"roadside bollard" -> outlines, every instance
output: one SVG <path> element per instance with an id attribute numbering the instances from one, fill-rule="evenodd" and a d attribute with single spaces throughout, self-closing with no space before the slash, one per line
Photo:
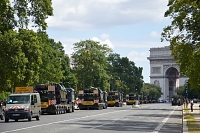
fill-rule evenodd
<path id="1" fill-rule="evenodd" d="M 200 112 L 200 104 L 199 106 L 199 114 Z"/>

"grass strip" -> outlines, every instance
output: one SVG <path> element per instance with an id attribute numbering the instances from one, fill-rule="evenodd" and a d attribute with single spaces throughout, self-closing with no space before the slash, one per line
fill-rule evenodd
<path id="1" fill-rule="evenodd" d="M 195 119 L 195 118 L 189 111 L 189 109 L 185 108 L 184 110 L 185 114 L 184 119 L 188 120 L 187 121 L 188 131 L 190 133 L 200 133 L 200 128 L 198 124 Z"/>

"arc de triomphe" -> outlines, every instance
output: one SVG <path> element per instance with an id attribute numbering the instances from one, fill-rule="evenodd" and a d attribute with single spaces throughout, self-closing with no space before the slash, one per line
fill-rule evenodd
<path id="1" fill-rule="evenodd" d="M 170 101 L 172 96 L 175 95 L 176 95 L 176 93 L 175 89 L 180 86 L 183 86 L 188 79 L 188 77 L 180 77 L 179 73 L 180 71 L 178 64 L 176 64 L 176 63 L 171 55 L 171 51 L 168 45 L 164 47 L 156 48 L 150 48 L 150 56 L 146 58 L 150 61 L 150 83 L 161 87 L 163 94 L 160 99 L 166 100 Z"/>

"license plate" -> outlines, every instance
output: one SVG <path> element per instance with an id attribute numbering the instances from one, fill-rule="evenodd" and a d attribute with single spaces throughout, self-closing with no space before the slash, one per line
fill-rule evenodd
<path id="1" fill-rule="evenodd" d="M 11 116 L 20 116 L 20 114 L 14 114 Z"/>

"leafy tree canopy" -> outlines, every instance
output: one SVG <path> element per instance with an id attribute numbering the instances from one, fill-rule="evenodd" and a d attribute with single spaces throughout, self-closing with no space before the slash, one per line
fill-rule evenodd
<path id="1" fill-rule="evenodd" d="M 179 65 L 180 67 L 180 74 L 183 76 L 188 76 L 189 78 L 189 84 L 190 82 L 192 88 L 198 88 L 199 86 L 200 80 L 200 76 L 198 73 L 200 70 L 200 38 L 200 1 L 198 0 L 169 0 L 168 4 L 169 8 L 165 13 L 165 17 L 170 17 L 172 20 L 171 25 L 168 26 L 163 29 L 162 36 L 162 42 L 164 39 L 170 42 L 170 47 L 173 56 Z"/>
<path id="2" fill-rule="evenodd" d="M 15 28 L 22 29 L 28 29 L 28 26 L 30 26 L 41 29 L 42 30 L 46 30 L 47 26 L 47 24 L 45 21 L 48 17 L 53 15 L 53 11 L 52 4 L 51 0 L 1 0 L 0 5 L 0 33 L 3 33 L 11 29 L 17 29 Z"/>
<path id="3" fill-rule="evenodd" d="M 145 83 L 144 83 L 140 91 L 140 94 L 143 94 L 145 96 L 155 99 L 155 100 L 161 97 L 162 93 L 161 88 L 153 84 Z"/>
<path id="4" fill-rule="evenodd" d="M 78 89 L 82 89 L 87 88 L 92 86 L 96 87 L 100 87 L 103 90 L 107 90 L 109 87 L 109 82 L 108 84 L 109 77 L 107 74 L 106 70 L 107 64 L 106 56 L 112 51 L 106 44 L 101 44 L 98 42 L 97 42 L 90 40 L 87 40 L 79 42 L 73 44 L 74 46 L 74 51 L 72 54 L 72 58 L 74 65 L 74 70 L 73 70 L 77 78 L 78 82 Z"/>
<path id="5" fill-rule="evenodd" d="M 124 92 L 126 93 L 135 92 L 135 86 L 139 86 L 138 87 L 139 90 L 141 88 L 143 83 L 143 79 L 142 72 L 143 68 L 139 67 L 136 67 L 134 62 L 129 60 L 127 57 L 123 57 L 121 58 L 119 54 L 113 53 L 111 53 L 107 58 L 107 60 L 109 64 L 108 70 L 107 70 L 110 75 L 111 81 L 111 90 L 115 90 L 119 88 L 119 86 L 117 86 L 116 82 L 119 81 L 122 83 L 125 88 L 123 88 Z"/>

